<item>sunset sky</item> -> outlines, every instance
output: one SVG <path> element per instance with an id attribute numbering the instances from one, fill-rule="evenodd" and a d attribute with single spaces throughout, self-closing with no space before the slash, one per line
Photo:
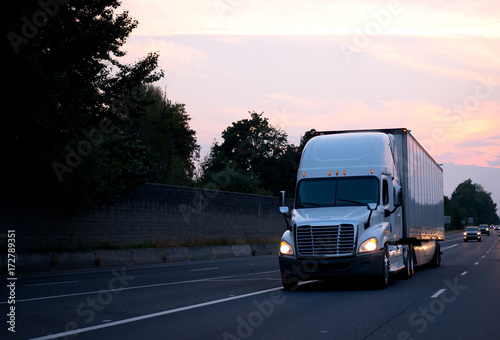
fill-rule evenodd
<path id="1" fill-rule="evenodd" d="M 407 127 L 444 169 L 445 195 L 449 196 L 458 183 L 470 178 L 491 193 L 495 202 L 500 206 L 500 3 L 496 1 L 435 0 L 431 1 L 224 0 L 123 0 L 121 10 L 127 10 L 139 23 L 123 49 L 128 52 L 126 60 L 132 62 L 152 51 L 160 53 L 160 68 L 165 71 L 165 77 L 156 84 L 166 91 L 172 101 L 185 104 L 204 157 L 214 140 L 221 141 L 221 132 L 234 122 L 249 117 L 248 111 L 264 112 L 264 116 L 287 133 L 291 143 L 298 145 L 301 136 L 310 129 L 331 130 Z"/>

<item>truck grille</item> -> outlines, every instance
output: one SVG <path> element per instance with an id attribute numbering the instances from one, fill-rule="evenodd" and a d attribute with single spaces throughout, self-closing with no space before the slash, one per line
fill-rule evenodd
<path id="1" fill-rule="evenodd" d="M 297 251 L 299 256 L 335 256 L 350 255 L 354 252 L 355 238 L 355 232 L 354 225 L 350 224 L 340 224 L 342 225 L 330 226 L 311 226 L 307 225 L 303 226 L 298 226 L 296 229 Z"/>

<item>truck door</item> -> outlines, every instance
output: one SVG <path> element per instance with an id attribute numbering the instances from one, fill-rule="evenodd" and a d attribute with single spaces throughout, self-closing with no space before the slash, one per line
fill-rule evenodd
<path id="1" fill-rule="evenodd" d="M 393 212 L 389 217 L 389 221 L 392 227 L 393 240 L 396 240 L 402 237 L 402 207 L 395 209 L 394 202 L 394 188 L 393 179 L 391 175 L 382 174 L 382 198 L 381 203 L 385 211 Z"/>

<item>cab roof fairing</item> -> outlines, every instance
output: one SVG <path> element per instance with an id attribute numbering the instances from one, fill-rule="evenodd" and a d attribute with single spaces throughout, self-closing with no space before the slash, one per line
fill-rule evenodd
<path id="1" fill-rule="evenodd" d="M 387 134 L 380 132 L 357 132 L 353 133 L 325 135 L 320 135 L 313 138 L 307 143 L 303 151 L 297 176 L 297 180 L 304 178 L 320 178 L 329 176 L 329 171 L 331 171 L 331 177 L 343 177 L 346 170 L 346 176 L 364 176 L 371 175 L 371 170 L 373 170 L 373 175 L 378 175 L 381 173 L 391 173 L 395 174 L 394 162 L 392 156 L 390 145 L 390 139 Z M 302 175 L 306 173 L 305 177 Z"/>

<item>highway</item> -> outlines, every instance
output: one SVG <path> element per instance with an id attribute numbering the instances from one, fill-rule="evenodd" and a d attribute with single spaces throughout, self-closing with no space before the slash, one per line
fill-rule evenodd
<path id="1" fill-rule="evenodd" d="M 0 338 L 31 339 L 375 339 L 492 339 L 500 337 L 500 298 L 500 247 L 497 232 L 484 236 L 482 242 L 463 242 L 461 233 L 449 234 L 442 244 L 442 265 L 438 268 L 418 268 L 414 277 L 408 280 L 393 278 L 386 290 L 373 289 L 366 281 L 345 280 L 337 282 L 314 281 L 302 283 L 297 291 L 290 292 L 282 290 L 277 256 L 265 256 L 71 271 L 29 274 L 19 274 L 16 282 L 15 297 L 16 316 L 15 333 L 8 331 L 9 324 L 5 322 L 9 311 L 7 277 L 2 275 L 0 308 L 4 319 L 0 333 Z"/>

